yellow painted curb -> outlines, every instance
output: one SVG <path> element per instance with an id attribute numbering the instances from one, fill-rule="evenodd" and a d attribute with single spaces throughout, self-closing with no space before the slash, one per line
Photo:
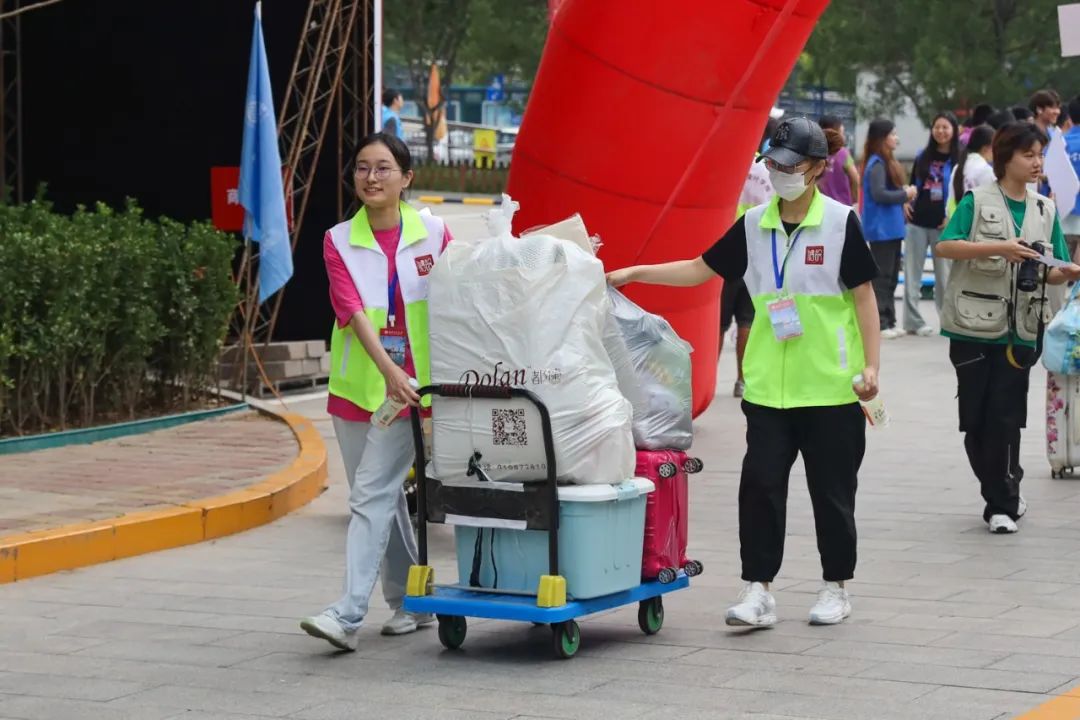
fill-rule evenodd
<path id="1" fill-rule="evenodd" d="M 440 204 L 445 202 L 445 198 L 441 196 L 419 196 L 417 199 L 418 202 L 428 204 Z"/>
<path id="2" fill-rule="evenodd" d="M 496 204 L 493 198 L 465 197 L 460 201 L 465 205 L 483 205 L 488 206 Z"/>
<path id="3" fill-rule="evenodd" d="M 1017 716 L 1015 720 L 1077 720 L 1080 716 L 1080 687 L 1076 687 L 1024 714 Z"/>
<path id="4" fill-rule="evenodd" d="M 76 524 L 0 538 L 0 584 L 218 538 L 268 523 L 307 504 L 325 489 L 327 476 L 327 452 L 321 437 L 310 421 L 302 415 L 258 410 L 287 424 L 298 442 L 298 454 L 290 466 L 246 488 L 230 493 L 166 508 L 130 513 L 110 520 Z"/>

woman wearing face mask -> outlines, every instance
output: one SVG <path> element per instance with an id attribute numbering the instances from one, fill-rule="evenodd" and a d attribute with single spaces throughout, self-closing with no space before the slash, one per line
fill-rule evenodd
<path id="1" fill-rule="evenodd" d="M 877 119 L 870 123 L 863 153 L 864 160 L 862 197 L 863 203 L 862 215 L 863 229 L 880 272 L 874 283 L 880 321 L 881 337 L 888 339 L 900 337 L 905 333 L 896 327 L 895 293 L 898 282 L 902 245 L 905 232 L 904 204 L 916 198 L 916 189 L 912 186 L 904 186 L 904 170 L 892 155 L 900 142 L 893 123 L 886 119 Z M 914 282 L 921 284 L 921 268 Z"/>
<path id="2" fill-rule="evenodd" d="M 853 577 L 856 560 L 854 509 L 857 475 L 865 448 L 865 420 L 857 399 L 871 400 L 878 391 L 879 319 L 871 281 L 878 272 L 853 209 L 823 195 L 817 187 L 830 155 L 840 148 L 841 136 L 802 117 L 781 122 L 764 157 L 776 195 L 767 203 L 748 210 L 723 237 L 698 258 L 659 265 L 630 267 L 612 272 L 607 278 L 615 286 L 636 282 L 675 286 L 696 286 L 719 275 L 730 281 L 744 278 L 756 309 L 745 357 L 745 392 L 742 407 L 747 420 L 747 446 L 738 493 L 743 592 L 727 614 L 728 625 L 762 627 L 776 623 L 775 602 L 768 588 L 782 565 L 789 473 L 801 452 L 813 507 L 824 583 L 808 619 L 815 624 L 838 624 L 852 612 L 845 582 Z M 862 374 L 862 383 L 853 388 L 853 377 Z"/>
<path id="3" fill-rule="evenodd" d="M 960 151 L 957 119 L 950 113 L 939 113 L 933 120 L 927 145 L 916 157 L 911 179 L 917 191 L 914 201 L 903 206 L 908 223 L 904 245 L 905 275 L 903 325 L 907 333 L 925 337 L 934 335 L 935 331 L 923 318 L 919 309 L 922 275 L 928 251 L 937 243 L 946 219 L 947 192 L 959 160 Z M 948 261 L 934 256 L 933 263 L 935 280 L 934 299 L 940 314 L 947 280 Z"/>
<path id="4" fill-rule="evenodd" d="M 384 635 L 406 634 L 435 621 L 431 615 L 411 615 L 401 609 L 409 567 L 418 560 L 403 484 L 415 456 L 410 422 L 400 416 L 386 428 L 372 424 L 372 415 L 388 397 L 415 407 L 420 399 L 410 384 L 411 378 L 423 385 L 430 383 L 427 329 L 427 275 L 451 238 L 441 218 L 419 213 L 402 199 L 413 177 L 409 149 L 395 134 L 375 133 L 365 137 L 351 157 L 353 183 L 363 208 L 352 218 L 328 230 L 324 240 L 324 256 L 336 320 L 332 332 L 328 409 L 343 457 L 349 489 L 350 520 L 346 540 L 345 594 L 320 614 L 302 619 L 300 628 L 342 650 L 356 650 L 358 630 L 365 617 L 376 580 L 381 574 L 384 598 L 395 613 L 381 628 Z"/>

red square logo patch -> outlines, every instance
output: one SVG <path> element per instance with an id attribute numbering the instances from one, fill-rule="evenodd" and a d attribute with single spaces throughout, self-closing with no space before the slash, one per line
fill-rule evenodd
<path id="1" fill-rule="evenodd" d="M 427 276 L 433 268 L 434 262 L 432 255 L 428 254 L 415 258 L 415 263 L 417 271 L 420 276 Z"/>
<path id="2" fill-rule="evenodd" d="M 805 265 L 824 265 L 824 246 L 809 246 L 806 248 L 805 259 Z"/>

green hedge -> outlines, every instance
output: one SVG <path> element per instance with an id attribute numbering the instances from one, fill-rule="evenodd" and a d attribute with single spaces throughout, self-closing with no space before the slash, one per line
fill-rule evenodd
<path id="1" fill-rule="evenodd" d="M 88 425 L 187 408 L 213 377 L 218 356 L 238 295 L 230 272 L 237 240 L 203 222 L 186 226 L 168 219 L 147 220 L 133 200 L 118 212 L 100 203 L 92 210 L 80 207 L 72 216 L 55 213 L 39 192 L 38 199 L 23 205 L 0 205 L 0 435 L 32 433 Z"/>
<path id="2" fill-rule="evenodd" d="M 491 168 L 477 168 L 473 163 L 461 161 L 453 164 L 443 163 L 422 163 L 414 166 L 415 177 L 412 186 L 425 191 L 435 191 L 489 194 L 497 195 L 505 191 L 509 170 L 509 165 L 501 165 Z"/>

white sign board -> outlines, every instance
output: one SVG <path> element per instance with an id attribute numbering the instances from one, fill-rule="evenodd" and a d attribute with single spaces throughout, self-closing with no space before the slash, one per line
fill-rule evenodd
<path id="1" fill-rule="evenodd" d="M 1080 190 L 1080 182 L 1068 154 L 1063 134 L 1058 131 L 1050 142 L 1045 161 L 1045 173 L 1053 191 L 1058 212 L 1060 216 L 1066 216 L 1073 211 L 1077 195 Z"/>
<path id="2" fill-rule="evenodd" d="M 1058 11 L 1060 38 L 1063 57 L 1080 56 L 1080 3 L 1071 4 L 1058 6 Z"/>

